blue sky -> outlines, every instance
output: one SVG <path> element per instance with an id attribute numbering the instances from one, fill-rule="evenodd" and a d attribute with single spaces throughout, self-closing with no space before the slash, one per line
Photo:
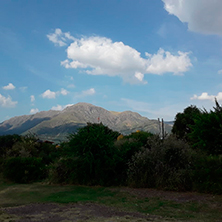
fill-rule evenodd
<path id="1" fill-rule="evenodd" d="M 114 111 L 122 111 L 129 110 L 137 112 L 151 119 L 163 118 L 167 120 L 173 120 L 176 114 L 191 104 L 201 108 L 211 109 L 214 105 L 214 97 L 221 103 L 222 99 L 222 0 L 127 0 L 54 0 L 0 0 L 0 122 L 15 116 L 33 114 L 37 112 L 53 109 L 62 110 L 68 105 L 84 102 L 90 103 Z"/>

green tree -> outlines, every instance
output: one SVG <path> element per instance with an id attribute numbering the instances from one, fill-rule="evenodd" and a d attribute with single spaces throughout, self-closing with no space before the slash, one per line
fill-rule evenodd
<path id="1" fill-rule="evenodd" d="M 172 130 L 172 132 L 177 138 L 182 139 L 186 141 L 189 141 L 188 133 L 189 135 L 191 132 L 192 127 L 195 123 L 195 119 L 199 116 L 201 115 L 201 111 L 195 106 L 192 105 L 184 109 L 183 113 L 177 113 L 174 124 Z"/>
<path id="2" fill-rule="evenodd" d="M 189 135 L 190 140 L 191 139 L 193 147 L 202 150 L 206 151 L 208 154 L 219 155 L 217 154 L 222 154 L 222 108 L 219 104 L 215 98 L 215 102 L 216 106 L 211 110 L 209 112 L 205 109 L 203 110 L 201 115 L 196 116 L 195 120 L 195 124 L 191 127 L 192 129 Z"/>
<path id="3" fill-rule="evenodd" d="M 21 136 L 16 134 L 12 134 L 14 135 L 4 135 L 0 136 L 0 157 L 4 157 L 8 151 L 12 149 L 13 146 L 16 142 L 21 141 Z"/>
<path id="4" fill-rule="evenodd" d="M 87 123 L 87 126 L 80 128 L 78 132 L 69 136 L 69 140 L 68 145 L 70 149 L 70 156 L 77 157 L 79 158 L 75 161 L 78 161 L 77 168 L 77 175 L 79 183 L 86 184 L 95 184 L 104 185 L 108 184 L 115 179 L 115 163 L 118 158 L 117 150 L 114 146 L 114 142 L 120 134 L 112 130 L 102 124 L 103 123 L 97 124 Z"/>

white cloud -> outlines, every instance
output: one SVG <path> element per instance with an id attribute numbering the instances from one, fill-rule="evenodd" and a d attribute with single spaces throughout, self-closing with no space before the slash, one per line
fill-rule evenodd
<path id="1" fill-rule="evenodd" d="M 35 101 L 35 97 L 36 96 L 32 95 L 30 97 L 31 102 L 34 102 Z"/>
<path id="2" fill-rule="evenodd" d="M 94 88 L 90 88 L 90 89 L 83 91 L 82 90 L 82 94 L 83 96 L 94 95 L 96 91 L 95 90 Z"/>
<path id="3" fill-rule="evenodd" d="M 51 109 L 51 110 L 55 110 L 60 111 L 64 109 L 64 106 L 58 105 L 57 106 L 53 106 Z"/>
<path id="4" fill-rule="evenodd" d="M 210 95 L 206 92 L 203 92 L 200 96 L 198 96 L 195 94 L 192 98 L 191 96 L 191 100 L 209 100 L 214 101 L 215 99 L 215 97 L 218 101 L 222 101 L 222 92 L 220 92 L 216 95 Z"/>
<path id="5" fill-rule="evenodd" d="M 174 73 L 174 75 L 182 75 L 183 72 L 188 71 L 188 68 L 192 65 L 188 56 L 189 53 L 186 53 L 178 51 L 178 56 L 175 56 L 173 55 L 169 52 L 162 49 L 160 49 L 157 53 L 157 54 L 147 56 L 150 57 L 149 64 L 146 71 L 149 73 L 159 74 L 159 75 L 167 72 L 172 73 Z"/>
<path id="6" fill-rule="evenodd" d="M 50 109 L 53 110 L 61 111 L 67 107 L 74 105 L 72 104 L 68 104 L 63 106 L 58 104 L 57 106 L 54 106 Z"/>
<path id="7" fill-rule="evenodd" d="M 34 108 L 30 110 L 30 114 L 34 114 L 40 111 L 39 110 L 38 108 Z"/>
<path id="8" fill-rule="evenodd" d="M 147 82 L 143 80 L 144 76 L 145 75 L 139 72 L 137 72 L 136 71 L 135 76 L 139 81 L 144 83 L 145 85 Z"/>
<path id="9" fill-rule="evenodd" d="M 1 87 L 5 90 L 11 90 L 15 89 L 15 86 L 11 83 L 9 83 L 9 84 L 3 87 Z"/>
<path id="10" fill-rule="evenodd" d="M 16 101 L 12 101 L 11 97 L 9 95 L 7 98 L 0 94 L 0 106 L 8 108 L 12 108 L 15 107 L 18 102 Z"/>
<path id="11" fill-rule="evenodd" d="M 62 88 L 60 92 L 61 94 L 65 96 L 66 95 L 69 93 L 67 90 Z"/>
<path id="12" fill-rule="evenodd" d="M 141 53 L 129 46 L 121 42 L 112 42 L 112 40 L 104 37 L 95 37 L 76 39 L 70 44 L 67 49 L 67 59 L 60 63 L 66 68 L 72 68 L 76 69 L 79 68 L 88 74 L 97 75 L 120 76 L 125 82 L 129 82 L 133 84 L 140 83 L 146 83 L 143 79 L 143 74 L 162 74 L 166 73 L 181 74 L 187 71 L 192 65 L 189 57 L 189 53 L 179 51 L 174 55 L 171 53 L 160 48 L 157 53 L 153 55 L 146 53 L 146 58 L 141 57 Z"/>
<path id="13" fill-rule="evenodd" d="M 56 98 L 56 96 L 60 95 L 60 94 L 64 96 L 68 94 L 70 92 L 68 91 L 67 90 L 62 88 L 60 91 L 54 92 L 48 89 L 49 90 L 47 90 L 42 94 L 41 95 L 43 98 L 54 99 Z"/>
<path id="14" fill-rule="evenodd" d="M 54 33 L 51 33 L 47 35 L 48 39 L 56 45 L 61 46 L 59 47 L 67 45 L 67 40 L 75 40 L 75 38 L 71 36 L 69 32 L 64 33 L 61 31 L 62 30 L 57 28 Z"/>
<path id="15" fill-rule="evenodd" d="M 48 89 L 49 90 L 47 90 L 42 94 L 41 95 L 43 98 L 54 99 L 56 98 L 56 92 L 54 92 Z"/>
<path id="16" fill-rule="evenodd" d="M 188 23 L 188 29 L 192 31 L 201 33 L 206 34 L 213 34 L 222 35 L 222 28 L 221 24 L 222 20 L 222 1 L 220 0 L 161 0 L 164 2 L 164 6 L 165 10 L 169 12 L 169 14 L 175 15 L 182 22 Z"/>
<path id="17" fill-rule="evenodd" d="M 82 93 L 76 94 L 76 97 L 82 97 L 91 96 L 95 94 L 96 92 L 94 88 L 90 88 L 90 89 L 80 92 Z"/>

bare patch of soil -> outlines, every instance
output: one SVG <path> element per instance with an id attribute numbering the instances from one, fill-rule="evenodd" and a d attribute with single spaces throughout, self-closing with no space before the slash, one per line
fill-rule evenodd
<path id="1" fill-rule="evenodd" d="M 19 206 L 0 208 L 0 222 L 38 222 L 42 221 L 47 222 L 84 222 L 82 221 L 90 222 L 130 222 L 128 221 L 137 222 L 154 221 L 158 222 L 171 221 L 180 221 L 177 219 L 169 218 L 140 213 L 138 212 L 123 211 L 117 208 L 112 207 L 98 204 L 94 203 L 71 203 L 67 204 L 47 203 L 37 203 L 33 204 L 30 204 Z M 180 204 L 184 205 L 190 202 L 195 202 L 204 203 L 208 206 L 213 210 L 217 209 L 217 211 L 222 212 L 222 204 L 221 206 L 222 196 L 218 195 L 203 194 L 187 192 L 180 192 L 164 191 L 152 189 L 138 189 L 123 187 L 122 188 L 118 187 L 119 188 L 110 188 L 111 191 L 119 191 L 124 193 L 128 193 L 134 196 L 139 199 L 150 198 L 158 198 L 166 200 L 170 200 L 175 201 Z M 214 218 L 210 221 L 220 221 L 221 216 L 219 216 L 218 220 Z M 194 220 L 197 221 L 202 221 L 200 220 Z"/>
<path id="2" fill-rule="evenodd" d="M 146 198 L 158 197 L 166 200 L 170 200 L 182 203 L 185 202 L 196 201 L 198 202 L 211 201 L 213 200 L 215 196 L 210 194 L 204 194 L 192 192 L 182 192 L 168 191 L 152 189 L 142 188 L 131 188 L 125 187 L 121 189 L 120 188 L 116 188 L 122 192 L 127 192 L 131 194 L 139 197 Z M 116 187 L 111 190 L 115 191 Z"/>
<path id="3" fill-rule="evenodd" d="M 2 209 L 2 214 L 0 214 L 0 221 L 5 222 L 13 221 L 20 222 L 33 222 L 31 221 L 40 222 L 69 222 L 73 221 L 78 222 L 88 221 L 109 222 L 114 222 L 116 221 L 121 222 L 134 221 L 132 222 L 159 221 L 170 221 L 163 218 L 159 216 L 147 215 L 139 213 L 133 212 L 128 212 L 120 211 L 116 209 L 109 207 L 92 203 L 82 204 L 60 204 L 48 203 L 46 204 L 30 204 L 22 206 L 15 207 L 11 207 Z M 170 220 L 171 221 L 175 220 Z"/>

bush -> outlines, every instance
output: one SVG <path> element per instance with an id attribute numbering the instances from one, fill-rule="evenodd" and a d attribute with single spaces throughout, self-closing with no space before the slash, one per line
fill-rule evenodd
<path id="1" fill-rule="evenodd" d="M 78 163 L 80 162 L 81 164 L 77 164 L 77 171 L 82 173 L 77 174 L 77 179 L 81 184 L 90 185 L 108 185 L 116 183 L 115 170 L 116 162 L 119 160 L 118 151 L 114 146 L 114 142 L 120 134 L 113 131 L 101 123 L 99 124 L 94 124 L 88 123 L 85 127 L 81 128 L 76 134 L 71 134 L 69 137 L 69 141 L 66 145 L 69 147 L 69 151 L 70 156 L 78 159 Z"/>
<path id="2" fill-rule="evenodd" d="M 79 184 L 78 177 L 78 173 L 81 174 L 84 172 L 78 171 L 78 158 L 68 157 L 62 157 L 54 163 L 50 165 L 49 176 L 49 181 L 52 183 L 56 183 L 63 184 L 61 183 L 70 184 Z"/>
<path id="3" fill-rule="evenodd" d="M 193 147 L 193 148 L 201 150 L 206 152 L 207 154 L 218 155 L 222 154 L 222 141 L 221 137 L 222 133 L 222 124 L 221 126 L 222 118 L 222 110 L 221 112 L 217 112 L 211 111 L 210 112 L 204 111 L 195 121 L 195 125 L 192 126 L 192 131 L 189 135 L 190 140 L 192 141 Z"/>
<path id="4" fill-rule="evenodd" d="M 46 177 L 46 169 L 40 158 L 28 157 L 13 157 L 5 160 L 3 164 L 3 174 L 5 178 L 17 183 L 29 183 L 33 182 L 38 181 Z"/>
<path id="5" fill-rule="evenodd" d="M 195 191 L 202 192 L 208 192 L 213 193 L 222 194 L 222 157 L 216 156 L 208 156 L 204 154 L 199 153 L 195 156 L 194 160 L 193 175 L 193 188 Z"/>
<path id="6" fill-rule="evenodd" d="M 128 177 L 128 183 L 130 186 L 143 187 L 147 187 L 160 188 L 172 190 L 190 190 L 192 187 L 191 175 L 192 151 L 187 144 L 183 141 L 179 140 L 175 137 L 171 135 L 166 140 L 162 140 L 157 136 L 151 137 L 148 141 L 148 145 L 150 149 L 146 148 L 140 151 L 133 156 L 132 160 L 129 164 Z"/>
<path id="7" fill-rule="evenodd" d="M 147 146 L 147 142 L 148 138 L 152 137 L 154 134 L 148 132 L 142 131 L 138 131 L 134 132 L 127 136 L 124 137 L 129 139 L 130 138 L 131 138 L 138 142 L 140 144 L 138 144 L 141 148 L 142 146 L 145 147 Z"/>
<path id="8" fill-rule="evenodd" d="M 19 141 L 15 142 L 11 148 L 12 149 L 8 149 L 6 153 L 6 157 L 31 157 L 42 158 L 42 161 L 46 164 L 52 163 L 53 161 L 59 157 L 60 151 L 56 149 L 54 145 L 47 143 L 42 142 L 37 136 L 32 134 L 27 134 L 29 135 L 21 136 L 21 137 Z"/>
<path id="9" fill-rule="evenodd" d="M 16 142 L 21 141 L 21 136 L 20 136 L 16 134 L 12 135 L 6 135 L 0 136 L 0 158 L 3 157 L 5 157 L 7 152 L 11 149 Z"/>
<path id="10" fill-rule="evenodd" d="M 119 158 L 120 156 L 119 160 L 116 165 L 116 169 L 117 175 L 119 179 L 120 183 L 124 184 L 127 178 L 127 174 L 128 164 L 132 157 L 136 153 L 141 150 L 142 146 L 142 144 L 133 138 L 129 138 L 125 137 L 124 138 L 115 142 L 115 148 L 118 150 Z"/>

